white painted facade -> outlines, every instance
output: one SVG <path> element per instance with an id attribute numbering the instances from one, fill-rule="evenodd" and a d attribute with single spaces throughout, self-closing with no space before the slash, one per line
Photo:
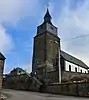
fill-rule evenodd
<path id="1" fill-rule="evenodd" d="M 74 72 L 75 72 L 75 68 L 77 68 L 77 72 L 81 72 L 82 69 L 82 73 L 88 73 L 88 70 L 83 68 L 82 67 L 72 63 L 67 61 L 65 61 L 65 70 L 68 71 L 69 71 L 69 64 L 71 67 L 71 71 Z"/>

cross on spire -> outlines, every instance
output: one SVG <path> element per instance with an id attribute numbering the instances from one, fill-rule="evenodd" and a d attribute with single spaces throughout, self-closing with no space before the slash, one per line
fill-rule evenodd
<path id="1" fill-rule="evenodd" d="M 49 2 L 47 2 L 47 8 L 49 8 Z"/>

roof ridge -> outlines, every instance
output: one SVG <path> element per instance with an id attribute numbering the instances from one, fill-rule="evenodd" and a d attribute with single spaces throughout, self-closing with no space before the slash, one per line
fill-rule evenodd
<path id="1" fill-rule="evenodd" d="M 81 61 L 83 60 L 76 58 L 78 57 L 73 56 L 67 52 L 66 52 L 62 50 L 61 51 L 72 57 Z"/>
<path id="2" fill-rule="evenodd" d="M 77 65 L 84 68 L 89 68 L 87 65 L 88 64 L 86 64 L 81 60 L 65 52 L 61 50 L 61 55 L 65 60 Z"/>

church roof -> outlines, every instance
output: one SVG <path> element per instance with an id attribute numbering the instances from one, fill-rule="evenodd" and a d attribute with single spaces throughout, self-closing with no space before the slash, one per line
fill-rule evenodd
<path id="1" fill-rule="evenodd" d="M 62 57 L 67 61 L 77 65 L 83 68 L 88 69 L 89 69 L 89 68 L 85 63 L 78 59 L 63 51 L 60 52 Z"/>
<path id="2" fill-rule="evenodd" d="M 0 60 L 4 60 L 5 59 L 4 55 L 0 52 Z"/>

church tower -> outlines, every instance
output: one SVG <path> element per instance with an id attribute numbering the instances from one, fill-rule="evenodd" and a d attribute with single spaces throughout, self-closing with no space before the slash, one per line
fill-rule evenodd
<path id="1" fill-rule="evenodd" d="M 32 69 L 32 74 L 33 72 L 35 76 L 40 80 L 42 80 L 46 82 L 47 83 L 54 83 L 59 82 L 59 79 L 60 75 L 59 77 L 60 73 L 59 75 L 60 57 L 59 55 L 60 51 L 60 38 L 58 37 L 57 28 L 53 25 L 51 20 L 52 18 L 50 14 L 48 8 L 47 11 L 44 17 L 44 21 L 41 25 L 37 27 L 37 33 L 35 37 L 34 38 L 33 54 Z"/>

